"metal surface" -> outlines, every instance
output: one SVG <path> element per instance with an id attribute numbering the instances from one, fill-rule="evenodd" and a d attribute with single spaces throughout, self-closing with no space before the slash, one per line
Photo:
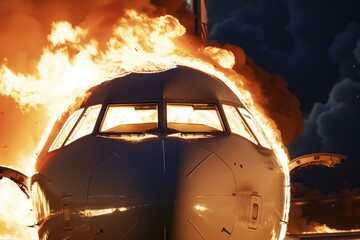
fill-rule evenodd
<path id="1" fill-rule="evenodd" d="M 242 104 L 225 84 L 218 79 L 196 70 L 185 67 L 177 67 L 166 71 L 155 73 L 134 73 L 108 82 L 91 89 L 88 96 L 78 108 L 85 108 L 75 119 L 71 129 L 65 132 L 70 136 L 82 124 L 88 120 L 83 120 L 85 115 L 92 115 L 88 109 L 99 109 L 91 129 L 86 128 L 86 134 L 66 145 L 66 139 L 70 138 L 66 135 L 56 148 L 49 150 L 69 115 L 65 114 L 54 127 L 36 162 L 36 174 L 31 177 L 29 186 L 37 219 L 39 239 L 66 239 L 70 240 L 95 239 L 157 240 L 236 239 L 275 239 L 279 238 L 284 213 L 285 189 L 285 171 L 279 163 L 271 149 L 264 147 L 257 141 L 253 142 L 244 137 L 231 132 L 223 110 L 222 103 L 243 109 Z M 102 119 L 109 104 L 132 104 L 135 103 L 149 103 L 158 105 L 158 127 L 146 133 L 104 133 L 99 131 Z M 166 103 L 212 104 L 218 108 L 224 131 L 198 133 L 177 132 L 167 127 Z"/>

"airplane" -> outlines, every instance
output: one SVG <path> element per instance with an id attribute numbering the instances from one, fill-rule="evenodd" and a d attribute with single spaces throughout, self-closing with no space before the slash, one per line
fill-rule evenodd
<path id="1" fill-rule="evenodd" d="M 252 114 L 228 86 L 215 77 L 196 69 L 184 66 L 175 66 L 169 69 L 156 72 L 133 73 L 107 81 L 89 90 L 84 99 L 79 99 L 75 108 L 68 111 L 55 125 L 35 163 L 35 174 L 29 177 L 17 170 L 6 166 L 0 166 L 0 179 L 4 177 L 14 181 L 25 195 L 32 200 L 32 209 L 36 216 L 36 223 L 31 227 L 38 227 L 39 240 L 64 240 L 101 239 L 150 240 L 257 239 L 279 239 L 284 226 L 287 222 L 286 211 L 287 191 L 286 176 L 300 168 L 312 165 L 324 165 L 332 167 L 346 159 L 343 155 L 317 153 L 300 157 L 291 161 L 287 170 L 281 166 L 264 132 Z M 195 31 L 203 43 L 207 41 L 207 23 L 206 0 L 190 1 L 195 18 Z"/>
<path id="2" fill-rule="evenodd" d="M 29 177 L 14 169 L 4 166 L 0 166 L 0 178 L 5 177 L 14 181 L 26 195 L 32 199 L 32 207 L 36 217 L 39 239 L 64 240 L 101 239 L 150 240 L 254 239 L 279 239 L 283 225 L 286 224 L 286 181 L 287 171 L 279 162 L 263 130 L 253 115 L 225 83 L 212 75 L 186 66 L 176 66 L 157 72 L 131 73 L 105 82 L 90 89 L 84 99 L 79 99 L 78 103 L 56 123 L 36 161 L 34 175 Z M 345 156 L 333 154 L 313 154 L 295 159 L 289 163 L 289 171 L 313 164 L 333 166 L 344 160 Z"/>

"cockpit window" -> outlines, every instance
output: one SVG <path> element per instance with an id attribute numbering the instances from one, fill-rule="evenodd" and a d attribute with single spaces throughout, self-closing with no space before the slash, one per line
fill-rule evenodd
<path id="1" fill-rule="evenodd" d="M 100 132 L 105 133 L 143 133 L 158 128 L 158 108 L 157 104 L 138 104 L 130 105 L 112 104 L 114 105 L 109 105 L 104 116 L 100 129 Z"/>
<path id="2" fill-rule="evenodd" d="M 73 112 L 68 118 L 57 136 L 50 148 L 49 151 L 52 151 L 57 149 L 61 147 L 66 139 L 70 132 L 73 128 L 80 116 L 84 109 L 84 107 Z"/>
<path id="3" fill-rule="evenodd" d="M 180 132 L 198 132 L 202 133 L 207 132 L 215 132 L 224 131 L 223 125 L 217 108 L 215 104 L 182 104 L 168 103 L 166 108 L 167 114 L 167 128 Z"/>
<path id="4" fill-rule="evenodd" d="M 97 105 L 95 105 L 87 108 L 86 110 L 80 119 L 74 130 L 73 130 L 71 134 L 68 138 L 65 144 L 66 145 L 67 145 L 76 140 L 86 135 L 90 134 L 93 130 L 101 108 L 101 104 Z"/>
<path id="5" fill-rule="evenodd" d="M 262 146 L 266 148 L 271 149 L 271 147 L 263 131 L 256 122 L 253 118 L 248 111 L 243 108 L 238 108 L 238 109 L 251 129 Z"/>
<path id="6" fill-rule="evenodd" d="M 239 114 L 235 107 L 227 105 L 224 104 L 223 107 L 225 114 L 232 132 L 243 137 L 244 137 L 254 143 L 257 144 L 257 142 L 253 135 L 244 122 L 244 121 Z"/>

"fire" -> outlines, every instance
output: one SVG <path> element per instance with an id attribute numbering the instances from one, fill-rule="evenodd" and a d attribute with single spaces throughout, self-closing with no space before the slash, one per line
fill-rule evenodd
<path id="1" fill-rule="evenodd" d="M 255 103 L 250 92 L 245 89 L 243 81 L 244 77 L 231 69 L 235 63 L 234 55 L 230 51 L 212 46 L 204 47 L 192 36 L 186 35 L 186 30 L 175 17 L 168 15 L 151 18 L 143 13 L 139 13 L 134 10 L 128 10 L 114 25 L 105 45 L 92 34 L 90 29 L 74 26 L 65 21 L 53 23 L 51 32 L 48 38 L 48 44 L 43 50 L 42 56 L 36 66 L 36 71 L 32 73 L 18 73 L 11 70 L 7 65 L 0 66 L 0 94 L 12 97 L 21 106 L 25 109 L 30 107 L 43 106 L 48 117 L 43 125 L 45 139 L 53 122 L 80 97 L 84 96 L 84 92 L 89 88 L 111 78 L 133 71 L 156 71 L 169 68 L 177 64 L 189 66 L 196 68 L 213 75 L 224 81 L 236 94 L 243 103 L 250 109 L 269 137 L 270 143 L 281 164 L 286 175 L 284 186 L 286 190 L 284 215 L 282 221 L 287 222 L 290 199 L 288 167 L 287 169 L 288 158 L 279 134 L 274 124 L 263 114 L 263 110 Z M 14 203 L 9 201 L 4 206 L 3 199 L 0 207 L 1 219 L 10 223 L 17 222 L 19 217 L 10 211 L 22 211 L 18 202 Z M 13 237 L 29 238 L 29 234 L 35 240 L 35 235 L 23 231 L 23 226 L 18 226 L 18 232 L 13 232 Z M 12 193 L 9 187 L 5 185 L 0 185 L 0 192 Z M 286 236 L 286 226 L 284 222 L 281 233 L 281 240 Z M 33 166 L 34 160 L 29 162 L 24 160 L 22 165 Z M 44 215 L 49 209 L 43 209 Z M 31 159 L 30 155 L 25 159 Z M 33 169 L 27 173 L 33 173 Z M 5 233 L 5 237 L 11 234 Z M 39 143 L 40 148 L 43 143 Z"/>
<path id="2" fill-rule="evenodd" d="M 337 228 L 332 228 L 328 226 L 325 224 L 313 223 L 311 227 L 310 225 L 311 230 L 304 232 L 305 234 L 314 233 L 333 233 L 350 232 L 360 232 L 360 229 L 343 230 L 335 229 Z"/>
<path id="3" fill-rule="evenodd" d="M 333 228 L 328 227 L 326 224 L 319 224 L 315 226 L 314 229 L 316 233 L 326 233 L 339 232 L 341 231 Z"/>

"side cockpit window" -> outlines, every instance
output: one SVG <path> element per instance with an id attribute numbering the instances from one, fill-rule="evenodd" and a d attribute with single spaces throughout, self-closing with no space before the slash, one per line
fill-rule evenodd
<path id="1" fill-rule="evenodd" d="M 246 109 L 242 108 L 238 108 L 239 112 L 240 112 L 251 129 L 262 146 L 266 148 L 271 149 L 271 147 L 268 140 L 263 131 L 257 123 L 253 117 Z"/>
<path id="2" fill-rule="evenodd" d="M 95 105 L 87 108 L 73 131 L 66 141 L 65 145 L 67 145 L 80 138 L 89 134 L 93 132 L 95 124 L 99 114 L 101 108 L 101 104 L 97 105 Z"/>
<path id="3" fill-rule="evenodd" d="M 166 105 L 167 119 L 167 128 L 174 130 L 178 132 L 202 133 L 217 132 L 223 132 L 224 128 L 221 120 L 219 112 L 215 104 L 187 104 L 169 103 Z"/>
<path id="4" fill-rule="evenodd" d="M 61 147 L 65 141 L 70 132 L 73 128 L 80 116 L 84 109 L 84 107 L 73 112 L 68 118 L 60 131 L 54 141 L 49 150 L 49 152 L 57 149 Z"/>
<path id="5" fill-rule="evenodd" d="M 258 143 L 247 126 L 244 122 L 244 121 L 239 114 L 235 107 L 228 105 L 223 104 L 223 107 L 225 114 L 229 124 L 230 128 L 233 133 L 241 136 L 247 139 L 256 144 Z"/>
<path id="6" fill-rule="evenodd" d="M 79 109 L 73 112 L 66 121 L 53 143 L 49 149 L 49 152 L 58 149 L 63 146 L 65 141 L 65 146 L 76 140 L 91 133 L 94 129 L 95 124 L 97 120 L 101 108 L 101 104 L 88 107 L 84 112 L 84 108 Z"/>
<path id="7" fill-rule="evenodd" d="M 101 124 L 100 129 L 100 133 L 142 133 L 150 131 L 158 128 L 158 108 L 157 104 L 137 104 L 131 105 L 113 104 L 108 106 Z"/>
<path id="8" fill-rule="evenodd" d="M 245 109 L 240 107 L 238 108 L 229 105 L 223 104 L 223 108 L 230 127 L 230 131 L 245 138 L 256 144 L 260 144 L 262 147 L 266 148 L 271 149 L 269 142 L 264 133 L 251 114 Z"/>

